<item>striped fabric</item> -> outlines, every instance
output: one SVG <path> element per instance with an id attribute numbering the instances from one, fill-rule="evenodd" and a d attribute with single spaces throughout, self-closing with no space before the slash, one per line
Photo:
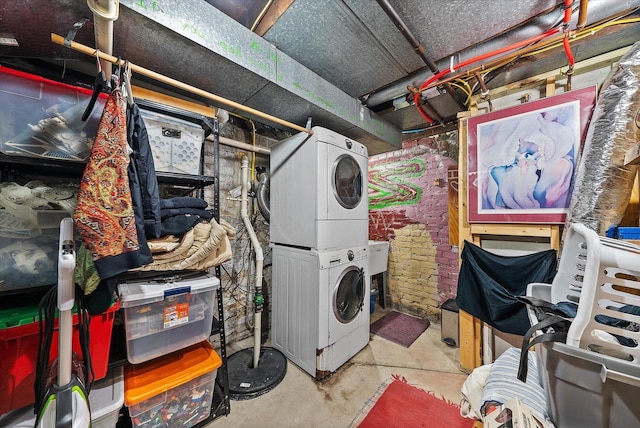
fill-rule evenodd
<path id="1" fill-rule="evenodd" d="M 521 350 L 513 347 L 507 350 L 496 359 L 491 368 L 483 391 L 482 402 L 482 406 L 489 402 L 505 403 L 515 396 L 535 412 L 547 419 L 548 415 L 546 403 L 546 394 L 540 383 L 535 355 L 531 352 L 528 359 L 528 374 L 526 383 L 521 382 L 517 378 Z"/>

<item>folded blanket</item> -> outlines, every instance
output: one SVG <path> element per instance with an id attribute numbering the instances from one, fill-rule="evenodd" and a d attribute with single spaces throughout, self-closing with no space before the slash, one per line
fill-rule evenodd
<path id="1" fill-rule="evenodd" d="M 209 222 L 201 222 L 183 236 L 179 245 L 166 252 L 155 252 L 161 247 L 167 248 L 167 239 L 150 240 L 149 244 L 153 255 L 153 262 L 135 270 L 144 271 L 199 270 L 204 270 L 218 265 L 232 258 L 231 246 L 229 240 L 229 235 L 235 236 L 235 229 L 222 219 L 222 226 L 213 219 Z"/>
<path id="2" fill-rule="evenodd" d="M 174 216 L 184 215 L 187 214 L 196 215 L 206 220 L 209 220 L 213 218 L 213 212 L 197 208 L 187 207 L 182 208 L 164 208 L 160 210 L 161 220 L 162 218 L 163 223 L 165 219 Z"/>

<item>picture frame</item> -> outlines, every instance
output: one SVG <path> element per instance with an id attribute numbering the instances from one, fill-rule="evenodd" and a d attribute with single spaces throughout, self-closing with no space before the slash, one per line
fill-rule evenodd
<path id="1" fill-rule="evenodd" d="M 518 223 L 559 224 L 564 223 L 568 209 L 580 155 L 596 100 L 596 85 L 469 118 L 467 136 L 468 223 Z"/>

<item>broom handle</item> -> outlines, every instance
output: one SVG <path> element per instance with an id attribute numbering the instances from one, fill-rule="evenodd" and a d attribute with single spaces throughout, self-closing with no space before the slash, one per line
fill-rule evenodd
<path id="1" fill-rule="evenodd" d="M 72 364 L 72 345 L 73 315 L 72 311 L 60 311 L 59 316 L 59 348 L 58 371 L 58 375 L 57 384 L 60 386 L 66 386 L 71 382 Z"/>
<path id="2" fill-rule="evenodd" d="M 73 237 L 73 221 L 71 217 L 62 219 L 60 225 L 60 233 L 58 267 L 58 301 L 59 317 L 58 340 L 59 345 L 58 372 L 58 377 L 57 382 L 59 386 L 66 386 L 71 382 L 72 364 L 73 313 L 75 284 L 74 280 L 75 258 L 75 251 Z"/>

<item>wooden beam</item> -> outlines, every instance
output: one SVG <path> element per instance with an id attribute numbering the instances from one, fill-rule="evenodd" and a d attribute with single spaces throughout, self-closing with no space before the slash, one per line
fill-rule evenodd
<path id="1" fill-rule="evenodd" d="M 140 66 L 133 63 L 129 63 L 132 72 L 141 74 L 152 79 L 191 93 L 201 97 L 259 117 L 285 126 L 295 130 L 313 135 L 313 131 L 298 125 L 276 117 L 236 102 L 176 80 Z M 63 37 L 55 33 L 51 33 L 51 41 L 62 46 L 66 46 L 73 50 L 108 61 L 114 64 L 119 64 L 125 67 L 126 61 L 85 45 L 75 42 L 66 43 Z"/>
<path id="2" fill-rule="evenodd" d="M 167 105 L 184 110 L 203 115 L 203 116 L 212 118 L 216 116 L 217 111 L 214 107 L 202 105 L 192 102 L 184 100 L 137 86 L 132 85 L 132 90 L 134 98 L 143 99 Z"/>
<path id="3" fill-rule="evenodd" d="M 275 0 L 269 8 L 261 20 L 255 31 L 256 34 L 262 37 L 277 21 L 284 12 L 290 7 L 294 0 Z"/>
<path id="4" fill-rule="evenodd" d="M 472 239 L 468 221 L 467 202 L 467 122 L 472 113 L 470 112 L 460 112 L 458 116 L 459 129 L 458 134 L 459 141 L 458 170 L 458 210 L 459 254 L 463 252 L 464 241 Z M 480 356 L 480 351 L 481 347 L 479 342 L 481 335 L 476 335 L 476 330 L 480 330 L 479 321 L 469 314 L 461 310 L 459 312 L 459 331 L 460 351 L 459 355 L 460 367 L 463 371 L 470 372 L 478 366 L 477 362 Z"/>
<path id="5" fill-rule="evenodd" d="M 540 237 L 551 237 L 550 226 L 546 224 L 542 225 L 524 224 L 472 224 L 469 226 L 472 235 L 496 235 L 517 236 Z"/>

